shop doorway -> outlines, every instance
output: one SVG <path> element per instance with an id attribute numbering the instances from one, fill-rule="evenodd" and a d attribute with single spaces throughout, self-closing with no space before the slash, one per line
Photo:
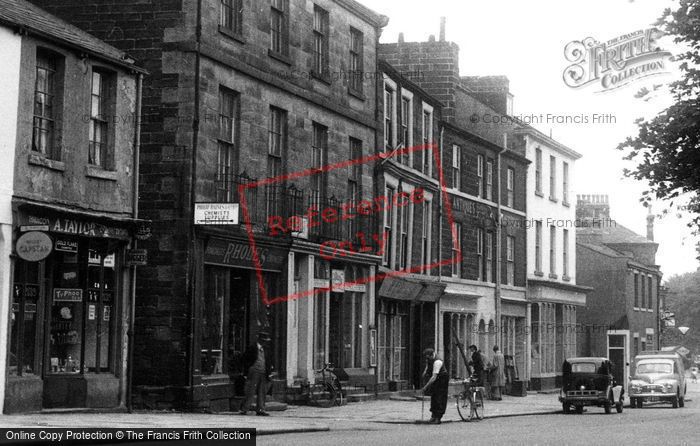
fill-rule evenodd
<path id="1" fill-rule="evenodd" d="M 613 364 L 613 375 L 616 382 L 627 388 L 628 366 L 628 352 L 627 348 L 628 344 L 627 340 L 629 335 L 627 332 L 623 333 L 618 333 L 608 332 L 607 346 L 608 354 L 608 358 Z"/>

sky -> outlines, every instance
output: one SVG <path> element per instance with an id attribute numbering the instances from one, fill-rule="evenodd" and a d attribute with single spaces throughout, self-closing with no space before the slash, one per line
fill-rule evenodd
<path id="1" fill-rule="evenodd" d="M 594 88 L 572 89 L 563 82 L 562 73 L 571 63 L 566 60 L 563 50 L 569 42 L 590 37 L 602 42 L 639 30 L 650 28 L 666 7 L 674 8 L 678 0 L 497 0 L 429 0 L 360 0 L 364 5 L 391 18 L 381 37 L 381 43 L 397 42 L 399 32 L 403 32 L 406 41 L 426 41 L 431 34 L 438 36 L 441 15 L 447 18 L 446 39 L 460 45 L 460 75 L 506 75 L 510 81 L 510 90 L 514 97 L 514 115 L 550 115 L 588 118 L 589 124 L 547 122 L 533 123 L 536 128 L 583 155 L 576 163 L 572 194 L 609 194 L 612 220 L 646 236 L 646 216 L 649 211 L 638 201 L 647 184 L 623 177 L 623 168 L 634 168 L 633 163 L 623 160 L 623 153 L 614 148 L 627 137 L 637 135 L 635 119 L 652 117 L 672 103 L 666 85 L 680 75 L 670 63 L 671 73 L 635 81 L 627 87 L 603 93 L 596 93 Z M 658 201 L 651 207 L 657 215 L 665 208 L 671 211 L 665 216 L 658 215 L 655 224 L 655 241 L 660 244 L 656 259 L 666 277 L 698 269 L 695 246 L 699 240 L 686 225 L 692 217 L 678 208 L 679 202 L 670 207 L 670 203 Z M 635 94 L 644 87 L 649 87 L 664 85 L 643 99 L 635 98 Z M 658 41 L 661 47 L 672 52 L 679 52 L 668 36 Z M 609 116 L 593 124 L 593 114 Z"/>

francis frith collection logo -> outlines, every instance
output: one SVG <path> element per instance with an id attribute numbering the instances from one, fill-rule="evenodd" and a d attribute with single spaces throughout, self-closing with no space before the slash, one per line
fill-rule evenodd
<path id="1" fill-rule="evenodd" d="M 660 48 L 656 42 L 664 34 L 655 27 L 622 35 L 605 42 L 600 42 L 591 37 L 571 42 L 565 46 L 565 56 L 567 61 L 571 63 L 564 71 L 563 79 L 567 86 L 574 88 L 590 87 L 595 88 L 597 93 L 612 91 L 644 78 L 669 73 L 668 63 L 671 57 L 671 53 Z"/>

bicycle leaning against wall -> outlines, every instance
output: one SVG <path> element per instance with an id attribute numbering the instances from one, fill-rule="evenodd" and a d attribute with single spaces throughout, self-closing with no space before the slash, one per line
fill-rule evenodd
<path id="1" fill-rule="evenodd" d="M 467 379 L 463 380 L 463 389 L 455 397 L 457 411 L 463 421 L 471 421 L 475 419 L 480 420 L 484 418 L 484 400 L 483 396 L 485 392 L 484 384 L 479 382 L 479 378 L 476 374 L 472 373 Z M 455 340 L 455 345 L 457 346 L 467 371 L 471 370 L 467 356 L 464 350 L 464 345 L 460 342 L 454 327 L 452 327 L 452 333 Z"/>
<path id="2" fill-rule="evenodd" d="M 315 373 L 321 377 L 313 384 L 309 386 L 309 404 L 320 407 L 330 407 L 334 405 L 339 406 L 345 404 L 345 399 L 340 381 L 336 375 L 332 363 L 326 363 L 321 370 L 315 370 Z"/>

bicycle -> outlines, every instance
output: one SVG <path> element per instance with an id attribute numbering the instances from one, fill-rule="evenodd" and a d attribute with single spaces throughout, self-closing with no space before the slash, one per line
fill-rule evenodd
<path id="1" fill-rule="evenodd" d="M 309 386 L 309 403 L 313 405 L 326 408 L 334 405 L 339 406 L 344 405 L 344 397 L 340 381 L 335 374 L 331 363 L 326 363 L 321 370 L 314 370 L 315 373 L 321 375 L 321 380 Z"/>
<path id="2" fill-rule="evenodd" d="M 471 375 L 470 378 L 464 380 L 463 382 L 464 390 L 455 396 L 457 410 L 460 416 L 463 421 L 472 421 L 474 418 L 480 420 L 484 418 L 484 401 L 483 397 L 485 390 L 483 386 L 478 386 L 478 379 L 475 375 Z"/>

